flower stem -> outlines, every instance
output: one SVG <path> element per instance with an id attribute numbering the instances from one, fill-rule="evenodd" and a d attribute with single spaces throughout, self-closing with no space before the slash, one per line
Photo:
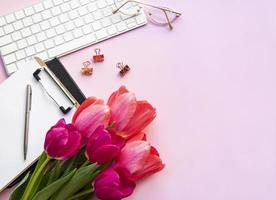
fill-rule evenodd
<path id="1" fill-rule="evenodd" d="M 86 166 L 90 163 L 87 159 L 80 167 L 80 168 Z"/>
<path id="2" fill-rule="evenodd" d="M 41 165 L 34 173 L 31 178 L 30 182 L 29 182 L 25 191 L 23 195 L 22 200 L 29 200 L 31 196 L 33 188 L 35 185 L 40 175 L 45 167 L 51 159 L 47 156 L 46 159 Z"/>
<path id="3" fill-rule="evenodd" d="M 69 198 L 68 200 L 73 200 L 81 197 L 92 193 L 95 191 L 91 188 L 86 190 L 85 190 Z"/>

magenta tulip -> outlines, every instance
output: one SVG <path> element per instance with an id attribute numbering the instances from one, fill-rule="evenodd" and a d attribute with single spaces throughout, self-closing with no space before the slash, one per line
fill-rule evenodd
<path id="1" fill-rule="evenodd" d="M 66 124 L 64 119 L 61 119 L 47 132 L 45 140 L 44 147 L 45 151 L 49 157 L 60 160 L 65 160 L 73 156 L 79 151 L 81 144 L 81 135 L 72 124 Z"/>
<path id="2" fill-rule="evenodd" d="M 86 154 L 90 161 L 92 162 L 96 162 L 100 164 L 104 164 L 112 160 L 118 156 L 122 147 L 123 147 L 125 143 L 124 139 L 116 135 L 110 133 L 101 126 L 102 127 L 98 127 L 95 131 L 90 137 L 87 143 L 86 148 Z"/>
<path id="3" fill-rule="evenodd" d="M 123 85 L 119 90 L 114 92 L 110 97 L 108 101 L 108 105 L 110 106 L 111 112 L 111 117 L 110 121 L 114 124 L 112 130 L 116 132 L 116 134 L 128 139 L 138 134 L 155 118 L 156 114 L 156 110 L 146 101 L 137 101 L 135 95 L 127 90 Z"/>
<path id="4" fill-rule="evenodd" d="M 83 137 L 84 140 L 87 140 L 98 127 L 102 125 L 106 128 L 110 119 L 110 110 L 108 106 L 104 104 L 103 100 L 94 98 L 95 97 L 90 97 L 82 103 L 80 107 L 78 108 L 73 117 L 72 122 L 75 126 L 81 133 Z"/>
<path id="5" fill-rule="evenodd" d="M 127 170 L 120 168 L 115 168 L 111 166 L 99 174 L 95 179 L 94 185 L 95 193 L 98 198 L 102 200 L 119 200 L 129 196 L 133 193 L 133 189 L 134 190 L 136 185 L 134 181 L 129 178 L 129 173 Z"/>

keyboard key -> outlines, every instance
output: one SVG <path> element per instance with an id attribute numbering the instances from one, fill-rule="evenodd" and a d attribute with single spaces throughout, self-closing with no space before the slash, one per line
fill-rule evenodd
<path id="1" fill-rule="evenodd" d="M 53 16 L 57 16 L 57 15 L 61 14 L 61 11 L 59 7 L 53 7 L 51 10 Z"/>
<path id="2" fill-rule="evenodd" d="M 52 1 L 50 0 L 44 0 L 43 4 L 45 9 L 48 9 L 54 6 Z"/>
<path id="3" fill-rule="evenodd" d="M 4 29 L 0 27 L 0 37 L 4 35 L 5 33 L 4 34 Z"/>
<path id="4" fill-rule="evenodd" d="M 78 0 L 72 0 L 70 3 L 71 8 L 74 9 L 79 7 L 80 6 Z"/>
<path id="5" fill-rule="evenodd" d="M 44 41 L 44 44 L 47 49 L 49 49 L 55 46 L 53 39 L 49 39 L 51 40 Z"/>
<path id="6" fill-rule="evenodd" d="M 44 9 L 42 3 L 38 3 L 40 4 L 35 4 L 34 7 L 34 9 L 37 13 L 43 11 Z"/>
<path id="7" fill-rule="evenodd" d="M 83 7 L 78 8 L 78 12 L 79 16 L 83 16 L 89 13 L 88 12 L 88 11 L 86 7 L 85 6 Z"/>
<path id="8" fill-rule="evenodd" d="M 113 14 L 111 17 L 112 23 L 115 23 L 113 24 L 120 22 L 121 20 L 120 14 L 116 13 L 117 14 Z"/>
<path id="9" fill-rule="evenodd" d="M 130 22 L 132 23 L 128 23 L 127 26 L 128 28 L 132 28 L 136 26 L 136 22 Z"/>
<path id="10" fill-rule="evenodd" d="M 16 52 L 16 56 L 17 60 L 21 60 L 21 59 L 25 58 L 26 55 L 24 50 L 20 50 Z"/>
<path id="11" fill-rule="evenodd" d="M 107 4 L 105 0 L 98 0 L 97 3 L 97 4 L 99 8 L 103 8 L 107 6 Z"/>
<path id="12" fill-rule="evenodd" d="M 46 33 L 47 37 L 50 38 L 54 37 L 56 34 L 55 30 L 54 29 L 54 28 L 47 30 Z"/>
<path id="13" fill-rule="evenodd" d="M 43 44 L 41 43 L 39 43 L 34 46 L 36 52 L 38 53 L 44 51 L 44 49 L 45 49 Z"/>
<path id="14" fill-rule="evenodd" d="M 9 65 L 7 64 L 5 64 L 6 68 L 6 70 L 7 74 L 11 75 L 13 73 L 17 71 L 18 69 L 15 63 Z"/>
<path id="15" fill-rule="evenodd" d="M 35 34 L 41 31 L 41 29 L 39 25 L 37 24 L 35 24 L 31 26 L 31 30 L 33 34 Z"/>
<path id="16" fill-rule="evenodd" d="M 83 17 L 85 23 L 88 24 L 89 24 L 94 21 L 93 16 L 92 14 L 89 14 Z"/>
<path id="17" fill-rule="evenodd" d="M 21 21 L 17 21 L 13 23 L 13 24 L 15 30 L 19 30 L 23 28 L 23 23 Z"/>
<path id="18" fill-rule="evenodd" d="M 51 18 L 52 16 L 51 12 L 48 10 L 46 10 L 41 13 L 43 19 L 46 20 Z"/>
<path id="19" fill-rule="evenodd" d="M 117 33 L 117 30 L 115 26 L 113 25 L 112 25 L 108 27 L 107 30 L 108 34 L 113 35 Z"/>
<path id="20" fill-rule="evenodd" d="M 77 18 L 74 22 L 74 23 L 76 27 L 80 27 L 84 25 L 83 19 L 81 18 Z"/>
<path id="21" fill-rule="evenodd" d="M 18 70 L 22 69 L 22 65 L 23 67 L 26 62 L 25 59 L 20 60 L 18 61 L 17 59 L 16 63 L 15 63 L 18 69 Z M 25 57 L 24 56 L 24 58 L 25 58 Z"/>
<path id="22" fill-rule="evenodd" d="M 30 16 L 34 14 L 35 13 L 33 8 L 31 7 L 26 8 L 24 9 L 26 16 Z"/>
<path id="23" fill-rule="evenodd" d="M 99 19 L 103 18 L 103 14 L 102 14 L 101 10 L 98 10 L 94 12 L 93 15 L 95 20 L 99 20 Z"/>
<path id="24" fill-rule="evenodd" d="M 93 30 L 91 26 L 92 25 L 86 25 L 82 27 L 83 33 L 86 34 L 93 32 Z"/>
<path id="25" fill-rule="evenodd" d="M 45 52 L 42 52 L 35 55 L 43 60 L 45 60 L 49 58 L 48 54 L 46 53 L 48 52 L 43 51 Z"/>
<path id="26" fill-rule="evenodd" d="M 78 12 L 75 10 L 73 10 L 69 12 L 69 16 L 71 20 L 76 19 L 78 16 Z"/>
<path id="27" fill-rule="evenodd" d="M 10 14 L 5 17 L 6 18 L 6 22 L 9 23 L 11 23 L 15 21 L 16 19 L 14 15 L 12 14 Z"/>
<path id="28" fill-rule="evenodd" d="M 107 26 L 111 25 L 111 22 L 109 18 L 103 18 L 101 21 L 101 22 L 103 26 L 103 27 L 107 27 Z"/>
<path id="29" fill-rule="evenodd" d="M 62 4 L 64 2 L 61 0 L 53 0 L 54 5 L 56 6 Z"/>
<path id="30" fill-rule="evenodd" d="M 30 28 L 27 27 L 27 28 L 22 29 L 21 31 L 21 35 L 25 38 L 31 35 L 32 34 Z"/>
<path id="31" fill-rule="evenodd" d="M 22 9 L 21 11 L 15 12 L 15 16 L 17 20 L 21 19 L 25 17 L 25 14 Z"/>
<path id="32" fill-rule="evenodd" d="M 55 28 L 57 34 L 59 35 L 65 32 L 66 31 L 64 26 L 62 24 L 58 26 Z"/>
<path id="33" fill-rule="evenodd" d="M 146 19 L 144 15 L 141 14 L 135 17 L 138 24 L 142 24 L 146 22 Z"/>
<path id="34" fill-rule="evenodd" d="M 3 46 L 12 42 L 12 38 L 11 35 L 6 35 L 0 38 L 0 46 Z"/>
<path id="35" fill-rule="evenodd" d="M 59 16 L 59 18 L 60 22 L 63 23 L 64 23 L 70 20 L 67 13 L 65 13 Z"/>
<path id="36" fill-rule="evenodd" d="M 87 7 L 89 12 L 93 12 L 97 10 L 97 8 L 96 3 L 90 3 L 90 5 L 89 3 Z"/>
<path id="37" fill-rule="evenodd" d="M 19 41 L 18 40 L 22 39 L 22 37 L 19 31 L 16 32 L 15 31 L 12 35 L 12 39 L 15 41 Z"/>
<path id="38" fill-rule="evenodd" d="M 106 15 L 106 17 L 112 15 L 113 13 L 112 14 L 112 9 L 109 7 L 107 7 L 102 10 L 105 17 Z"/>
<path id="39" fill-rule="evenodd" d="M 35 50 L 33 46 L 29 46 L 31 47 L 27 47 L 25 50 L 27 56 L 31 56 L 35 54 Z"/>
<path id="40" fill-rule="evenodd" d="M 52 27 L 57 26 L 59 23 L 60 25 L 59 19 L 56 17 L 52 18 L 51 17 L 50 23 Z"/>
<path id="41" fill-rule="evenodd" d="M 92 23 L 92 26 L 95 32 L 96 31 L 100 29 L 101 29 L 101 25 L 99 21 L 96 21 Z"/>
<path id="42" fill-rule="evenodd" d="M 42 30 L 46 30 L 50 28 L 50 24 L 49 21 L 43 21 L 40 25 Z"/>
<path id="43" fill-rule="evenodd" d="M 19 46 L 19 49 L 22 49 L 28 46 L 27 41 L 26 39 L 21 39 L 23 40 L 19 40 L 17 43 L 18 48 Z"/>
<path id="44" fill-rule="evenodd" d="M 80 3 L 81 5 L 85 5 L 89 3 L 91 1 L 87 0 L 80 0 Z"/>
<path id="45" fill-rule="evenodd" d="M 13 52 L 17 51 L 17 47 L 16 43 L 12 43 L 8 45 L 1 48 L 1 54 L 4 56 Z"/>
<path id="46" fill-rule="evenodd" d="M 127 28 L 127 27 L 124 21 L 121 22 L 116 25 L 119 32 L 120 30 L 120 32 L 126 30 Z"/>
<path id="47" fill-rule="evenodd" d="M 82 36 L 83 34 L 81 29 L 75 29 L 74 31 L 73 29 L 73 35 L 76 37 L 74 38 L 78 38 Z"/>
<path id="48" fill-rule="evenodd" d="M 27 40 L 28 44 L 31 45 L 38 43 L 37 42 L 36 37 L 33 35 L 27 38 Z"/>
<path id="49" fill-rule="evenodd" d="M 75 27 L 74 23 L 70 21 L 71 22 L 66 23 L 65 26 L 66 30 L 69 31 L 73 30 Z"/>
<path id="50" fill-rule="evenodd" d="M 60 7 L 62 12 L 64 13 L 70 11 L 71 9 L 69 5 L 70 4 L 62 4 Z"/>
<path id="51" fill-rule="evenodd" d="M 3 56 L 3 60 L 5 64 L 6 65 L 10 64 L 16 61 L 16 59 L 15 54 L 11 54 L 9 55 L 8 55 L 4 57 Z"/>
<path id="52" fill-rule="evenodd" d="M 23 19 L 23 23 L 25 27 L 29 26 L 33 24 L 31 17 L 28 17 Z"/>
<path id="53" fill-rule="evenodd" d="M 58 36 L 54 38 L 54 41 L 56 45 L 59 45 L 63 43 L 64 41 L 63 37 L 62 36 Z"/>
<path id="54" fill-rule="evenodd" d="M 5 19 L 3 18 L 5 17 L 0 17 L 0 26 L 4 26 L 6 23 Z"/>
<path id="55" fill-rule="evenodd" d="M 4 30 L 6 34 L 12 33 L 14 30 L 13 26 L 11 24 L 7 24 L 9 25 L 4 26 Z"/>
<path id="56" fill-rule="evenodd" d="M 36 37 L 39 43 L 40 42 L 41 42 L 47 39 L 45 32 L 41 32 L 37 34 Z"/>
<path id="57" fill-rule="evenodd" d="M 100 40 L 106 37 L 107 37 L 107 33 L 105 29 L 102 29 L 98 31 L 95 33 L 97 39 Z"/>
<path id="58" fill-rule="evenodd" d="M 75 39 L 69 42 L 64 43 L 61 45 L 49 50 L 48 52 L 49 56 L 49 57 L 53 57 L 61 55 L 65 52 L 69 52 L 75 49 L 75 46 L 78 45 L 79 47 L 84 46 L 85 46 L 89 43 L 92 43 L 97 40 L 93 34 L 89 34 L 89 35 L 81 37 L 82 38 Z"/>
<path id="59" fill-rule="evenodd" d="M 42 21 L 42 17 L 40 13 L 38 13 L 32 16 L 32 18 L 34 23 L 38 23 Z"/>
<path id="60" fill-rule="evenodd" d="M 66 42 L 73 40 L 74 38 L 73 34 L 70 32 L 68 32 L 63 35 L 63 36 Z"/>

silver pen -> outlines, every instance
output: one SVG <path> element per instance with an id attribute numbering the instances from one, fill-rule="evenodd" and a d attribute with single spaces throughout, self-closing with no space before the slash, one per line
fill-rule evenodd
<path id="1" fill-rule="evenodd" d="M 28 147 L 28 138 L 29 132 L 30 116 L 32 100 L 32 90 L 31 85 L 28 84 L 27 86 L 26 95 L 26 100 L 25 115 L 25 119 L 24 136 L 24 160 L 26 160 Z"/>

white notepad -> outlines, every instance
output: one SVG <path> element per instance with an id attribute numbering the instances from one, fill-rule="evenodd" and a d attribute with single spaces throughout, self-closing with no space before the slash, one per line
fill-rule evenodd
<path id="1" fill-rule="evenodd" d="M 24 66 L 13 75 L 0 85 L 0 191 L 4 189 L 8 184 L 18 176 L 37 159 L 43 150 L 45 134 L 60 118 L 65 118 L 66 122 L 70 122 L 74 111 L 72 109 L 68 114 L 63 115 L 57 106 L 46 94 L 42 89 L 40 85 L 33 77 L 33 73 L 39 66 L 35 61 L 31 61 Z M 26 84 L 32 84 L 32 103 L 30 119 L 29 141 L 28 146 L 27 160 L 24 162 L 23 149 L 24 128 L 25 116 L 26 90 Z M 55 97 L 61 105 L 65 106 L 70 105 L 70 103 L 60 90 L 45 72 L 41 72 L 40 76 L 47 86 L 47 88 Z"/>

